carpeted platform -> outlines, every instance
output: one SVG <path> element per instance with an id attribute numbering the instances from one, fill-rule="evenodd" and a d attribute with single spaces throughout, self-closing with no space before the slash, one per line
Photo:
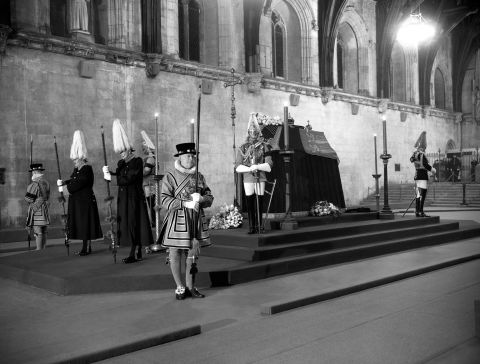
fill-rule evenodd
<path id="1" fill-rule="evenodd" d="M 438 217 L 422 218 L 398 218 L 394 220 L 377 220 L 373 214 L 344 214 L 339 219 L 324 218 L 299 218 L 299 229 L 294 231 L 272 230 L 260 235 L 247 235 L 245 229 L 211 231 L 213 246 L 202 250 L 196 282 L 197 287 L 223 286 L 251 281 L 294 272 L 354 261 L 387 254 L 465 239 L 480 235 L 480 224 L 475 223 L 460 227 L 458 222 L 451 221 L 441 222 Z M 65 247 L 60 245 L 43 250 L 8 256 L 0 258 L 0 276 L 50 291 L 60 295 L 166 289 L 171 289 L 174 285 L 164 252 L 145 255 L 143 261 L 131 264 L 123 264 L 120 260 L 128 254 L 129 247 L 120 248 L 114 265 L 112 254 L 103 243 L 95 243 L 92 255 L 81 257 L 73 254 L 67 256 Z"/>

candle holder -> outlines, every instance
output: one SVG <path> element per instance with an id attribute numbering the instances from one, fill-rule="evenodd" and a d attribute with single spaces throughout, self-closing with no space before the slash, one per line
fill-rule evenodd
<path id="1" fill-rule="evenodd" d="M 242 205 L 241 201 L 242 191 L 241 181 L 239 181 L 239 177 L 235 170 L 236 160 L 236 142 L 235 127 L 236 129 L 235 120 L 236 116 L 235 97 L 235 85 L 239 85 L 243 84 L 243 79 L 235 77 L 235 70 L 233 67 L 231 70 L 231 80 L 224 83 L 224 88 L 231 87 L 231 117 L 233 137 L 233 146 L 232 144 L 233 152 L 233 171 L 235 191 L 234 193 L 233 202 L 234 205 L 240 207 L 240 210 L 242 210 Z"/>
<path id="2" fill-rule="evenodd" d="M 284 219 L 280 224 L 281 230 L 293 230 L 298 229 L 298 223 L 293 217 L 291 211 L 291 184 L 290 180 L 291 172 L 291 164 L 294 152 L 293 150 L 283 150 L 279 152 L 281 156 L 282 155 L 285 167 L 285 207 L 286 213 Z"/>
<path id="3" fill-rule="evenodd" d="M 379 157 L 383 160 L 384 168 L 384 205 L 382 209 L 379 214 L 379 219 L 394 219 L 394 214 L 389 206 L 388 195 L 388 160 L 393 156 L 387 153 L 387 142 L 386 125 L 386 121 L 384 116 L 383 119 L 383 135 L 384 153 Z"/>
<path id="4" fill-rule="evenodd" d="M 375 170 L 375 174 L 372 174 L 372 176 L 375 180 L 375 186 L 376 192 L 375 196 L 376 200 L 376 211 L 378 212 L 380 211 L 379 198 L 380 200 L 379 187 L 379 179 L 381 176 L 381 174 L 378 174 L 377 157 L 377 147 L 376 134 L 374 134 L 374 152 Z"/>

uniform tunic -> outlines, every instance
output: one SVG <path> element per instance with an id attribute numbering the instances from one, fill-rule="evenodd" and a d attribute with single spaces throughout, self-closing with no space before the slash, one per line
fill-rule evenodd
<path id="1" fill-rule="evenodd" d="M 25 201 L 29 203 L 26 221 L 26 226 L 30 227 L 37 226 L 45 226 L 50 224 L 49 209 L 50 185 L 44 178 L 43 180 L 43 175 L 32 180 L 32 182 L 28 185 L 25 197 Z"/>
<path id="2" fill-rule="evenodd" d="M 265 142 L 263 138 L 259 138 L 258 140 L 253 142 L 249 141 L 246 142 L 239 147 L 236 158 L 236 163 L 235 168 L 241 165 L 249 167 L 254 164 L 259 164 L 268 163 L 272 168 L 273 162 L 270 153 L 272 148 L 269 143 Z M 262 182 L 267 181 L 266 175 L 264 171 L 257 171 L 259 179 L 258 182 L 255 177 L 254 173 L 251 172 L 243 173 L 243 182 L 248 183 Z"/>
<path id="3" fill-rule="evenodd" d="M 191 240 L 193 236 L 193 210 L 184 207 L 184 203 L 191 200 L 190 195 L 195 192 L 196 175 L 195 168 L 188 170 L 181 167 L 177 160 L 174 170 L 166 174 L 163 180 L 161 191 L 161 202 L 162 206 L 167 212 L 163 223 L 159 240 L 163 246 L 187 249 L 191 248 Z M 214 199 L 203 175 L 199 173 L 198 190 L 203 199 L 200 205 L 197 233 L 196 237 L 202 247 L 211 245 L 208 229 L 208 225 L 205 216 L 203 208 L 210 207 Z"/>
<path id="4" fill-rule="evenodd" d="M 410 161 L 414 164 L 416 171 L 414 178 L 414 180 L 424 180 L 428 181 L 428 175 L 427 171 L 431 171 L 432 167 L 430 166 L 427 158 L 424 153 L 416 150 L 410 158 Z"/>
<path id="5" fill-rule="evenodd" d="M 149 155 L 148 157 L 144 158 L 144 168 L 148 167 L 149 169 L 150 167 L 150 172 L 146 175 L 143 176 L 143 185 L 145 193 L 145 196 L 148 197 L 155 195 L 155 182 L 153 179 L 153 177 L 155 173 L 155 156 L 153 155 Z"/>
<path id="6" fill-rule="evenodd" d="M 68 212 L 67 225 L 68 237 L 72 239 L 89 240 L 98 239 L 103 236 L 101 228 L 96 198 L 93 191 L 94 175 L 91 165 L 85 165 L 79 169 L 75 167 L 69 181 L 64 181 L 70 195 L 68 201 Z"/>
<path id="7" fill-rule="evenodd" d="M 153 243 L 153 238 L 147 211 L 145 197 L 142 185 L 143 177 L 143 160 L 139 157 L 134 157 L 126 162 L 122 158 L 119 162 L 116 171 L 113 175 L 116 175 L 118 188 L 117 209 L 117 233 L 118 241 L 120 245 L 136 244 L 149 245 Z"/>

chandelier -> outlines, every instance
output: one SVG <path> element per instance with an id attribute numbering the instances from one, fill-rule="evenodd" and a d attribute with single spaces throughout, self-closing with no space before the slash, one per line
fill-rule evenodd
<path id="1" fill-rule="evenodd" d="M 412 46 L 416 47 L 419 44 L 429 40 L 435 35 L 435 27 L 424 19 L 419 11 L 416 15 L 413 13 L 409 15 L 408 19 L 403 22 L 400 27 L 397 34 L 397 41 L 406 46 Z"/>

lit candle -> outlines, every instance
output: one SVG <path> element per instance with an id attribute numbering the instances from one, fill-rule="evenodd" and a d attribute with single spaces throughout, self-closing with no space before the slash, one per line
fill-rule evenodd
<path id="1" fill-rule="evenodd" d="M 284 105 L 284 146 L 285 150 L 288 150 L 289 148 L 289 136 L 288 117 L 288 106 Z"/>
<path id="2" fill-rule="evenodd" d="M 377 164 L 377 136 L 378 135 L 374 134 L 374 147 L 375 163 L 375 175 L 379 174 L 378 173 Z"/>
<path id="3" fill-rule="evenodd" d="M 386 119 L 385 115 L 382 116 L 383 132 L 383 154 L 387 154 L 387 143 L 386 126 Z"/>
<path id="4" fill-rule="evenodd" d="M 192 143 L 195 142 L 195 138 L 194 133 L 195 135 L 194 131 L 195 127 L 194 126 L 194 121 L 195 123 L 194 119 L 191 119 L 191 125 L 190 123 L 191 129 L 191 141 Z"/>

